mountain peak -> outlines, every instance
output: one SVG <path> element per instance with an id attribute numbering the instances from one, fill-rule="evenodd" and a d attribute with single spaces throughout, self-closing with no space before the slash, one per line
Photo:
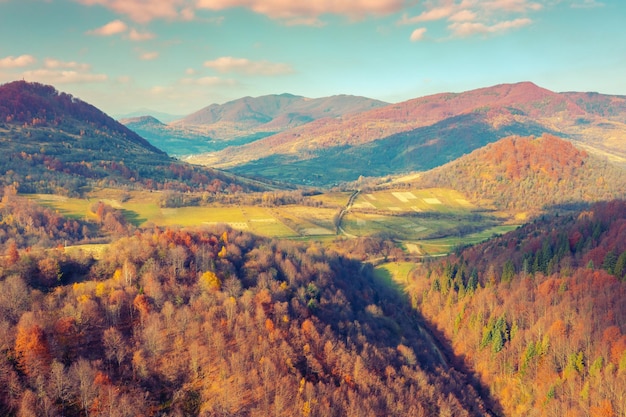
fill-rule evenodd
<path id="1" fill-rule="evenodd" d="M 118 121 L 126 126 L 134 124 L 150 124 L 154 125 L 165 126 L 165 124 L 156 118 L 149 115 L 144 115 L 146 116 L 141 116 L 122 119 Z"/>

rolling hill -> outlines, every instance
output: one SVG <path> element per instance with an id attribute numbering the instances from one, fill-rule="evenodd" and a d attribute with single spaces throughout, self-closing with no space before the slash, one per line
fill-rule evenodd
<path id="1" fill-rule="evenodd" d="M 548 206 L 626 198 L 626 170 L 611 164 L 599 157 L 578 149 L 570 142 L 551 135 L 546 134 L 540 137 L 508 137 L 488 145 L 445 165 L 423 173 L 410 182 L 414 187 L 448 187 L 461 192 L 476 204 L 491 205 L 500 210 L 527 211 L 539 212 Z"/>
<path id="2" fill-rule="evenodd" d="M 245 188 L 245 184 L 239 183 L 230 175 L 226 175 L 214 170 L 193 166 L 174 159 L 131 130 L 111 118 L 95 107 L 65 93 L 59 92 L 53 87 L 40 84 L 18 81 L 0 86 L 0 141 L 3 151 L 0 157 L 0 184 L 16 186 L 21 192 L 37 192 L 67 194 L 81 193 L 88 186 L 104 186 L 154 189 L 191 190 L 215 192 L 223 191 L 232 186 L 231 190 Z"/>
<path id="3" fill-rule="evenodd" d="M 141 109 L 127 113 L 121 114 L 116 114 L 112 115 L 115 119 L 121 122 L 128 119 L 135 119 L 147 116 L 157 119 L 164 123 L 170 123 L 177 120 L 181 119 L 185 117 L 185 115 L 178 115 L 167 113 L 162 112 L 147 108 L 141 108 Z"/>
<path id="4" fill-rule="evenodd" d="M 513 84 L 504 84 L 457 94 L 447 93 L 424 97 L 340 118 L 318 120 L 240 147 L 232 147 L 216 153 L 191 157 L 190 161 L 229 169 L 235 172 L 266 177 L 277 180 L 285 177 L 289 181 L 327 185 L 364 176 L 374 176 L 428 169 L 457 158 L 477 148 L 511 134 L 526 136 L 550 133 L 565 137 L 585 147 L 590 153 L 600 153 L 618 162 L 626 163 L 626 154 L 621 139 L 626 131 L 624 105 L 626 97 L 581 93 L 555 93 L 528 82 Z"/>

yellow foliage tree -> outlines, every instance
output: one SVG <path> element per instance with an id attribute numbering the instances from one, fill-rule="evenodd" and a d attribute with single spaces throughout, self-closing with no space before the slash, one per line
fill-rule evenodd
<path id="1" fill-rule="evenodd" d="M 221 289 L 222 282 L 221 281 L 214 272 L 210 271 L 206 271 L 201 275 L 199 280 L 199 284 L 202 289 L 206 291 L 217 291 Z"/>

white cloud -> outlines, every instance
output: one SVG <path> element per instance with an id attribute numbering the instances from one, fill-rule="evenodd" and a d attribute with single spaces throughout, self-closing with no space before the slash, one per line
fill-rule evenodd
<path id="1" fill-rule="evenodd" d="M 470 21 L 474 21 L 477 17 L 476 13 L 473 12 L 469 10 L 462 10 L 450 16 L 448 20 L 451 21 L 455 22 Z"/>
<path id="2" fill-rule="evenodd" d="M 37 70 L 27 71 L 22 74 L 23 78 L 29 81 L 34 81 L 52 85 L 61 84 L 75 84 L 86 83 L 103 82 L 108 80 L 108 76 L 104 74 L 94 74 L 85 72 L 81 72 L 73 70 L 62 70 L 38 69 Z"/>
<path id="3" fill-rule="evenodd" d="M 531 24 L 533 20 L 526 18 L 520 18 L 512 20 L 500 22 L 492 25 L 487 25 L 483 23 L 475 22 L 461 22 L 463 23 L 455 22 L 448 26 L 454 35 L 462 37 L 470 36 L 476 34 L 485 34 L 502 32 L 510 29 L 519 28 Z"/>
<path id="4" fill-rule="evenodd" d="M 26 67 L 36 62 L 36 59 L 31 55 L 21 55 L 17 57 L 10 56 L 0 59 L 0 68 L 6 69 L 11 68 L 17 68 Z"/>
<path id="5" fill-rule="evenodd" d="M 535 11 L 542 9 L 543 6 L 539 3 L 532 2 L 527 0 L 493 0 L 489 1 L 484 1 L 479 4 L 486 9 L 496 10 L 508 12 L 512 12 L 521 13 L 526 12 L 530 10 Z"/>
<path id="6" fill-rule="evenodd" d="M 42 64 L 37 68 L 11 74 L 12 78 L 23 78 L 29 81 L 34 81 L 54 85 L 59 84 L 82 83 L 103 82 L 108 80 L 108 76 L 104 74 L 95 74 L 91 72 L 91 67 L 89 64 L 72 61 L 64 61 L 50 57 L 44 59 Z M 35 57 L 28 55 L 24 55 L 16 58 L 8 57 L 0 60 L 0 68 L 21 68 L 29 66 L 38 61 Z"/>
<path id="7" fill-rule="evenodd" d="M 99 5 L 109 9 L 119 14 L 127 16 L 135 22 L 146 23 L 156 19 L 164 19 L 173 20 L 182 17 L 182 9 L 189 9 L 190 0 L 74 0 L 79 3 L 90 6 L 95 5 Z"/>
<path id="8" fill-rule="evenodd" d="M 129 33 L 128 34 L 128 39 L 132 40 L 133 41 L 144 41 L 156 38 L 154 34 L 149 32 L 139 32 L 135 29 L 130 29 Z"/>
<path id="9" fill-rule="evenodd" d="M 157 52 L 143 52 L 145 53 L 141 53 L 139 57 L 142 60 L 147 60 L 145 61 L 153 60 L 157 59 L 159 57 L 159 53 Z"/>
<path id="10" fill-rule="evenodd" d="M 192 21 L 195 17 L 195 12 L 193 8 L 189 7 L 185 8 L 183 8 L 180 12 L 180 16 L 182 20 Z"/>
<path id="11" fill-rule="evenodd" d="M 99 28 L 88 31 L 87 34 L 101 36 L 111 36 L 123 33 L 127 31 L 128 27 L 123 21 L 119 20 L 114 20 Z"/>
<path id="12" fill-rule="evenodd" d="M 196 71 L 195 69 L 191 68 L 187 68 L 185 72 L 188 75 L 195 75 Z"/>
<path id="13" fill-rule="evenodd" d="M 403 25 L 407 25 L 419 23 L 445 20 L 449 23 L 447 27 L 453 37 L 466 37 L 478 34 L 493 34 L 529 25 L 533 22 L 527 15 L 532 12 L 540 11 L 543 7 L 538 1 L 526 0 L 434 0 L 426 4 L 426 9 L 419 14 L 411 17 L 406 14 L 396 23 Z M 424 34 L 420 29 L 416 29 L 411 36 L 411 40 L 420 40 Z M 579 0 L 583 1 L 596 1 L 594 0 Z"/>
<path id="14" fill-rule="evenodd" d="M 425 34 L 427 30 L 426 28 L 418 28 L 413 31 L 410 37 L 411 42 L 415 42 L 423 39 Z"/>
<path id="15" fill-rule="evenodd" d="M 67 62 L 54 59 L 50 58 L 46 58 L 44 61 L 44 67 L 50 69 L 75 69 L 83 71 L 88 71 L 92 68 L 89 64 L 79 63 L 72 61 Z"/>
<path id="16" fill-rule="evenodd" d="M 149 32 L 140 32 L 133 28 L 129 28 L 129 26 L 121 20 L 117 19 L 103 26 L 86 32 L 88 35 L 104 36 L 106 37 L 124 34 L 124 37 L 132 41 L 144 41 L 154 39 L 156 35 Z"/>
<path id="17" fill-rule="evenodd" d="M 367 15 L 386 15 L 397 12 L 410 3 L 410 0 L 325 0 L 303 1 L 281 0 L 73 0 L 79 3 L 89 6 L 99 5 L 106 8 L 118 14 L 123 15 L 138 23 L 146 23 L 156 19 L 175 20 L 192 20 L 196 18 L 195 14 L 198 9 L 223 10 L 231 8 L 246 8 L 260 14 L 273 18 L 285 20 L 289 24 L 297 24 L 320 25 L 318 17 L 325 14 L 331 14 L 347 16 L 351 18 L 360 18 Z"/>
<path id="18" fill-rule="evenodd" d="M 158 95 L 170 92 L 173 90 L 171 87 L 155 86 L 154 86 L 150 89 L 150 93 L 155 94 L 153 95 Z"/>
<path id="19" fill-rule="evenodd" d="M 402 18 L 398 23 L 403 25 L 416 23 L 423 22 L 439 20 L 446 18 L 452 14 L 453 14 L 456 9 L 457 8 L 453 5 L 449 6 L 441 7 L 431 9 L 423 12 L 417 16 L 409 17 L 405 14 Z"/>
<path id="20" fill-rule="evenodd" d="M 264 61 L 253 61 L 243 58 L 228 57 L 221 57 L 211 61 L 206 61 L 204 64 L 205 67 L 211 68 L 221 73 L 229 73 L 231 72 L 252 75 L 262 75 L 267 76 L 289 74 L 295 72 L 290 65 L 282 63 L 274 63 L 263 60 Z"/>
<path id="21" fill-rule="evenodd" d="M 353 18 L 362 17 L 366 15 L 387 15 L 401 10 L 406 4 L 406 0 L 326 0 L 304 1 L 280 0 L 198 0 L 197 7 L 213 10 L 222 10 L 235 7 L 244 7 L 272 18 L 289 19 L 297 17 L 316 17 L 326 14 L 344 15 Z M 303 23 L 312 22 L 311 20 L 302 20 Z"/>
<path id="22" fill-rule="evenodd" d="M 574 1 L 571 6 L 573 8 L 590 8 L 601 7 L 605 6 L 605 4 L 596 0 L 583 0 L 581 1 Z"/>
<path id="23" fill-rule="evenodd" d="M 224 79 L 219 77 L 211 76 L 195 78 L 184 78 L 180 80 L 181 85 L 182 84 L 188 85 L 209 86 L 232 85 L 236 84 L 235 80 L 229 79 Z"/>

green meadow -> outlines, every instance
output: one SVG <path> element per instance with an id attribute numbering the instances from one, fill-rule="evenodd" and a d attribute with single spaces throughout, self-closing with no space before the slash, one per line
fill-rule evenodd
<path id="1" fill-rule="evenodd" d="M 408 280 L 411 272 L 415 267 L 415 262 L 389 262 L 376 266 L 374 269 L 374 276 L 392 287 L 401 288 L 408 283 Z"/>
<path id="2" fill-rule="evenodd" d="M 101 201 L 121 210 L 128 221 L 138 227 L 151 225 L 188 227 L 226 224 L 235 229 L 244 230 L 263 236 L 282 238 L 326 241 L 334 239 L 336 232 L 334 221 L 339 209 L 347 204 L 352 192 L 330 192 L 309 198 L 322 204 L 321 208 L 310 205 L 290 205 L 271 207 L 245 205 L 167 208 L 159 206 L 160 192 L 104 190 L 92 191 L 84 198 L 73 198 L 55 195 L 33 194 L 27 197 L 70 218 L 89 219 L 94 217 L 91 207 Z M 444 189 L 404 189 L 359 193 L 352 206 L 345 214 L 341 222 L 342 231 L 346 236 L 356 237 L 377 235 L 392 238 L 408 253 L 430 255 L 448 253 L 458 245 L 479 242 L 495 234 L 503 233 L 515 227 L 505 224 L 505 218 L 482 214 L 480 208 L 469 203 L 456 191 Z"/>

